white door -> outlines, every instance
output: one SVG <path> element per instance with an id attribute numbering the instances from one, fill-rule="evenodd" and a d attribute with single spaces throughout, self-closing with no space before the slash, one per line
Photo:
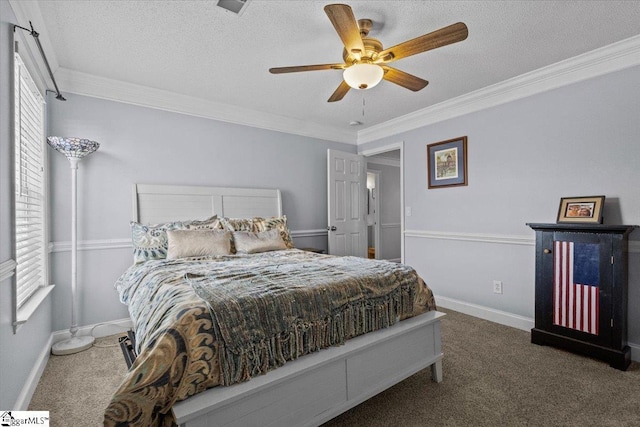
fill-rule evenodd
<path id="1" fill-rule="evenodd" d="M 363 156 L 328 149 L 328 244 L 329 254 L 342 256 L 347 255 L 366 257 L 367 249 L 367 233 L 365 217 L 366 213 L 366 164 Z"/>

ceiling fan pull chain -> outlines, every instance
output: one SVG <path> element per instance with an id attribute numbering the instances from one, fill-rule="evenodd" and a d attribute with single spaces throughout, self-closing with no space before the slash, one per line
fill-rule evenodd
<path id="1" fill-rule="evenodd" d="M 362 103 L 362 115 L 364 119 L 365 116 L 365 99 L 364 94 L 363 92 Z"/>

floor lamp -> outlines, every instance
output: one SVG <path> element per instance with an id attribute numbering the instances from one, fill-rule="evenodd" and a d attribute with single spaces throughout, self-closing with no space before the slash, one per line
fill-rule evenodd
<path id="1" fill-rule="evenodd" d="M 72 293 L 70 338 L 56 343 L 52 347 L 52 353 L 56 355 L 63 355 L 75 353 L 88 349 L 93 345 L 94 340 L 94 336 L 76 336 L 78 329 L 76 317 L 76 306 L 77 268 L 77 174 L 78 164 L 81 159 L 87 155 L 92 153 L 99 148 L 99 143 L 85 139 L 69 137 L 57 137 L 53 136 L 47 138 L 48 144 L 57 151 L 65 155 L 70 162 L 72 175 L 71 186 L 72 199 L 71 210 L 72 217 L 71 238 L 71 289 Z"/>

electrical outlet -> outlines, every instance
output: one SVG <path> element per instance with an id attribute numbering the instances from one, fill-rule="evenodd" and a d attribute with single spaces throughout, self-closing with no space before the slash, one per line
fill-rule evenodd
<path id="1" fill-rule="evenodd" d="M 497 294 L 501 294 L 503 293 L 503 289 L 502 282 L 497 280 L 494 280 L 493 283 L 493 292 Z"/>

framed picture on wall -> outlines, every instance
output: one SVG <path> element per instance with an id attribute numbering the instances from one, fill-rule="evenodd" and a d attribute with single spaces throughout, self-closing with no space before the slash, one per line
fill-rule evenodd
<path id="1" fill-rule="evenodd" d="M 602 214 L 605 196 L 590 196 L 586 197 L 569 197 L 561 198 L 557 219 L 557 223 L 586 223 L 601 224 L 603 219 Z"/>
<path id="2" fill-rule="evenodd" d="M 456 186 L 464 186 L 468 185 L 467 161 L 467 136 L 457 138 L 448 140 L 427 145 L 427 169 L 428 189 Z"/>

